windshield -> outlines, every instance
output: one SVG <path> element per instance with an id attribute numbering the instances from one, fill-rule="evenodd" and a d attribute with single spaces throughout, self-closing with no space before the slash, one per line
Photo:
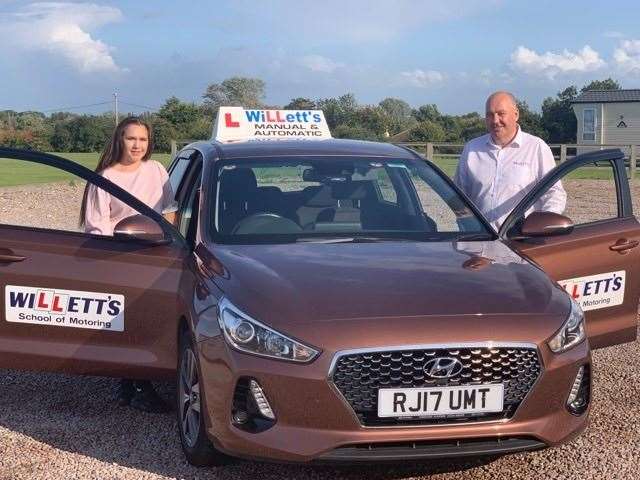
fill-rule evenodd
<path id="1" fill-rule="evenodd" d="M 216 166 L 214 204 L 207 211 L 212 212 L 213 239 L 220 243 L 282 243 L 296 241 L 373 241 L 390 239 L 427 241 L 492 239 L 493 235 L 475 215 L 461 198 L 439 174 L 425 162 L 403 159 L 398 160 L 340 156 L 336 157 L 294 157 L 253 159 L 238 159 L 218 162 Z"/>

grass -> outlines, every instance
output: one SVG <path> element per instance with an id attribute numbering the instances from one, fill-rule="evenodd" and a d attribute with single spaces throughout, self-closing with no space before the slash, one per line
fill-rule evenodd
<path id="1" fill-rule="evenodd" d="M 68 181 L 74 180 L 74 176 L 57 169 L 36 163 L 0 158 L 0 187 Z M 608 180 L 612 178 L 611 168 L 583 167 L 569 174 L 568 179 L 587 179 Z M 93 170 L 97 164 L 99 157 L 99 153 L 56 153 L 56 155 L 69 159 Z M 433 162 L 448 175 L 453 176 L 459 159 L 451 157 L 442 157 L 436 155 Z M 153 158 L 167 167 L 170 161 L 170 154 L 155 154 Z M 263 173 L 267 178 L 271 175 L 276 176 L 276 172 L 270 172 L 269 168 L 265 168 Z M 278 176 L 282 176 L 282 170 L 277 171 Z"/>
<path id="2" fill-rule="evenodd" d="M 572 172 L 565 177 L 566 179 L 585 180 L 611 180 L 613 177 L 613 173 L 611 167 L 607 168 L 603 164 L 603 167 L 582 167 Z M 443 157 L 435 156 L 433 162 L 449 176 L 453 178 L 459 158 L 447 157 Z"/>
<path id="3" fill-rule="evenodd" d="M 7 186 L 13 186 L 29 184 L 38 184 L 67 181 L 72 181 L 77 178 L 73 175 L 52 167 L 36 163 L 4 158 L 0 158 L 0 187 Z M 71 160 L 88 168 L 94 170 L 97 165 L 99 158 L 99 153 L 55 153 L 55 155 Z M 167 167 L 170 161 L 170 154 L 156 154 L 151 157 Z"/>

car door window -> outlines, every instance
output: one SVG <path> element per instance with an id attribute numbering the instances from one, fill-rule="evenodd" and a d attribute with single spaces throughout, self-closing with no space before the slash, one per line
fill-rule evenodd
<path id="1" fill-rule="evenodd" d="M 610 161 L 589 163 L 578 168 L 567 175 L 564 181 L 567 198 L 565 215 L 571 218 L 576 226 L 616 218 L 622 215 L 618 207 L 618 194 L 613 165 Z"/>
<path id="2" fill-rule="evenodd" d="M 179 233 L 154 210 L 104 178 L 73 162 L 51 155 L 0 148 L 0 235 L 2 308 L 0 312 L 0 367 L 101 375 L 133 375 L 137 378 L 155 378 L 176 368 L 175 335 L 184 312 L 178 299 L 182 292 L 181 283 L 185 277 L 184 260 L 188 252 Z M 114 236 L 83 233 L 78 225 L 81 198 L 87 179 L 98 188 L 150 218 L 161 228 L 165 238 L 140 238 L 125 234 Z"/>
<path id="3" fill-rule="evenodd" d="M 179 192 L 176 197 L 179 206 L 177 226 L 183 237 L 187 238 L 191 221 L 194 215 L 195 202 L 197 201 L 197 192 L 200 190 L 202 170 L 202 155 L 198 152 L 191 157 L 188 170 L 183 174 L 181 182 L 178 188 Z"/>
<path id="4" fill-rule="evenodd" d="M 617 218 L 621 216 L 618 205 L 619 192 L 616 184 L 614 166 L 611 161 L 601 161 L 585 164 L 571 171 L 554 185 L 562 187 L 566 193 L 566 203 L 563 211 L 556 211 L 570 218 L 576 227 L 593 223 Z M 532 209 L 527 210 L 526 217 L 535 210 L 544 210 L 544 205 L 537 202 Z M 549 187 L 541 194 L 542 198 L 553 187 Z"/>
<path id="5" fill-rule="evenodd" d="M 72 173 L 47 165 L 4 158 L 0 158 L 0 224 L 6 225 L 85 234 L 87 214 L 81 215 L 81 207 L 87 182 L 82 178 Z M 112 197 L 103 189 L 94 185 L 91 192 L 94 196 L 105 194 L 125 209 L 124 203 Z M 125 211 L 133 215 L 141 213 L 134 208 L 128 207 Z"/>
<path id="6" fill-rule="evenodd" d="M 606 150 L 582 155 L 560 165 L 547 174 L 525 197 L 500 227 L 500 235 L 507 244 L 535 262 L 580 305 L 585 314 L 587 331 L 592 349 L 635 340 L 637 331 L 637 311 L 640 292 L 640 278 L 637 274 L 636 266 L 640 260 L 640 225 L 632 213 L 631 199 L 622 151 Z M 534 235 L 523 234 L 523 220 L 535 210 L 544 210 L 542 199 L 559 180 L 566 192 L 566 203 L 552 211 L 569 218 L 573 226 L 566 227 L 565 220 L 550 216 L 537 216 L 540 222 L 559 222 L 563 227 L 557 231 L 555 226 L 547 227 L 532 220 Z"/>
<path id="7" fill-rule="evenodd" d="M 185 197 L 180 213 L 179 228 L 180 233 L 186 238 L 188 238 L 188 233 L 190 230 L 190 225 L 197 217 L 197 212 L 196 203 L 199 198 L 200 184 L 200 175 L 198 174 L 188 189 L 188 193 Z"/>
<path id="8" fill-rule="evenodd" d="M 191 156 L 194 152 L 192 149 L 181 152 L 168 169 L 170 182 L 173 192 L 177 195 L 179 194 L 180 186 L 191 162 Z"/>

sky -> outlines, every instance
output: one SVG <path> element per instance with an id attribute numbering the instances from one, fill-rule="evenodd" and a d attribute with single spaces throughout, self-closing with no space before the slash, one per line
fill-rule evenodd
<path id="1" fill-rule="evenodd" d="M 543 99 L 573 84 L 579 88 L 592 80 L 613 77 L 625 88 L 640 88 L 640 3 L 636 0 L 611 0 L 607 2 L 540 0 L 384 0 L 223 0 L 176 2 L 164 0 L 35 2 L 0 0 L 0 110 L 74 111 L 80 113 L 97 113 L 109 110 L 116 91 L 122 113 L 157 109 L 171 96 L 199 104 L 207 86 L 233 76 L 258 77 L 266 82 L 266 104 L 283 105 L 295 97 L 326 98 L 352 92 L 361 104 L 375 104 L 387 97 L 401 98 L 414 107 L 435 103 L 442 113 L 457 114 L 483 110 L 485 97 L 493 91 L 507 89 L 538 111 Z"/>

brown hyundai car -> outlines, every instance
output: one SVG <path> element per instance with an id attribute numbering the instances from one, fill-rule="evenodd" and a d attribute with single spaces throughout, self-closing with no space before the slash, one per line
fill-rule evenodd
<path id="1" fill-rule="evenodd" d="M 586 427 L 591 391 L 590 349 L 635 340 L 640 277 L 635 275 L 640 227 L 632 214 L 623 156 L 618 150 L 582 155 L 557 167 L 529 192 L 497 233 L 439 169 L 410 150 L 388 144 L 338 140 L 234 143 L 199 142 L 182 149 L 168 171 L 180 208 L 176 228 L 120 188 L 77 164 L 51 155 L 0 149 L 0 157 L 43 164 L 78 176 L 134 207 L 141 214 L 121 221 L 112 237 L 46 228 L 0 224 L 0 367 L 148 379 L 177 378 L 178 425 L 183 449 L 190 462 L 200 465 L 222 462 L 230 456 L 300 462 L 363 462 L 504 453 L 557 445 Z M 576 225 L 566 216 L 530 209 L 549 187 L 586 164 L 608 164 L 615 177 L 617 214 L 609 220 Z"/>

